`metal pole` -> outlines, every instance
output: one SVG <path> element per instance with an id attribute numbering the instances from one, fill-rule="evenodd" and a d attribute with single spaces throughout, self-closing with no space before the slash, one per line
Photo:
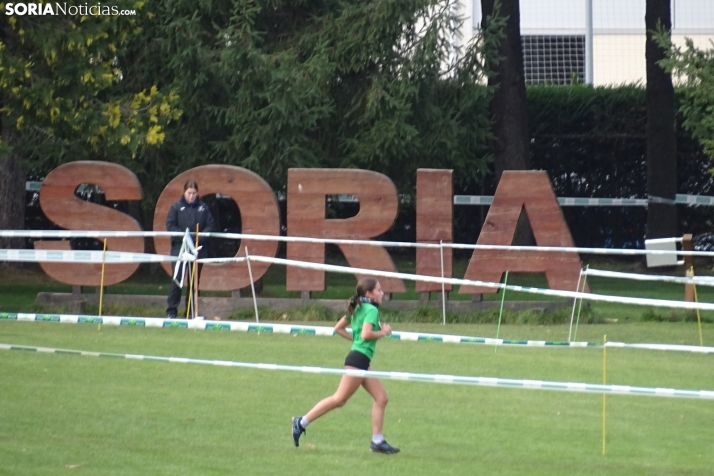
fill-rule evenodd
<path id="1" fill-rule="evenodd" d="M 594 64 L 593 31 L 593 0 L 585 0 L 586 16 L 585 53 L 585 83 L 589 85 L 594 85 Z"/>
<path id="2" fill-rule="evenodd" d="M 259 316 L 257 304 L 257 300 L 255 290 L 251 267 L 249 253 L 247 245 L 245 251 L 246 257 L 246 261 L 248 268 L 251 285 L 254 307 L 256 319 L 256 323 L 259 323 Z"/>
<path id="3" fill-rule="evenodd" d="M 443 325 L 447 324 L 446 323 L 446 302 L 445 285 L 443 280 L 441 284 L 442 292 L 442 317 Z M 440 240 L 440 248 L 441 270 L 441 274 L 442 280 L 444 277 L 444 267 L 443 244 L 443 240 Z"/>
<path id="4" fill-rule="evenodd" d="M 571 316 L 570 326 L 569 329 L 568 342 L 571 342 L 571 338 L 574 319 L 576 307 L 578 300 L 577 298 L 574 298 L 573 302 L 573 306 Z M 576 291 L 577 293 L 580 289 L 580 285 L 582 278 L 582 268 L 580 269 L 579 278 L 576 287 Z"/>

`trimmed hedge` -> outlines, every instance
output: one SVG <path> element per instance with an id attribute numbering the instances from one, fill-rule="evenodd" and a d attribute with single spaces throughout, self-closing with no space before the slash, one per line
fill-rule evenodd
<path id="1" fill-rule="evenodd" d="M 581 85 L 564 87 L 535 86 L 528 89 L 528 105 L 532 136 L 532 161 L 534 168 L 548 170 L 557 196 L 612 198 L 646 198 L 646 105 L 644 88 L 631 86 L 614 88 L 593 88 Z M 631 247 L 641 245 L 645 234 L 646 212 L 645 207 L 565 207 L 564 212 L 577 246 Z M 682 119 L 677 117 L 677 142 L 678 194 L 714 195 L 714 181 L 710 172 L 712 164 L 697 141 L 681 127 Z M 711 231 L 714 208 L 678 206 L 680 232 L 698 234 Z M 677 101 L 682 101 L 681 90 L 677 95 Z"/>

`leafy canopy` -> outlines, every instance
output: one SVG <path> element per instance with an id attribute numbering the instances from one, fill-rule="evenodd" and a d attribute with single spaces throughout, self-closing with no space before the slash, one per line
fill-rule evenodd
<path id="1" fill-rule="evenodd" d="M 199 1 L 178 0 L 151 2 L 150 38 L 127 54 L 135 70 L 179 91 L 179 107 L 184 113 L 179 124 L 169 129 L 161 156 L 151 157 L 157 175 L 169 175 L 203 163 L 226 163 L 246 167 L 260 174 L 276 188 L 283 187 L 288 167 L 357 167 L 380 171 L 393 178 L 401 190 L 413 189 L 416 167 L 454 167 L 459 178 L 472 179 L 487 172 L 490 125 L 487 114 L 488 92 L 482 59 L 484 49 L 494 44 L 483 36 L 455 50 L 453 29 L 461 23 L 446 3 L 434 0 L 400 0 L 366 1 L 325 0 Z M 495 39 L 500 24 L 494 21 L 490 31 Z"/>
<path id="2" fill-rule="evenodd" d="M 0 155 L 13 148 L 29 161 L 32 168 L 48 169 L 64 161 L 93 157 L 98 153 L 116 157 L 136 156 L 142 148 L 164 142 L 167 124 L 181 115 L 176 106 L 178 97 L 175 91 L 161 92 L 156 85 L 132 92 L 124 89 L 125 74 L 117 60 L 119 52 L 141 33 L 143 1 L 119 1 L 118 10 L 135 9 L 138 16 L 102 15 L 8 16 L 0 38 L 0 88 L 3 92 L 0 106 L 3 128 Z M 5 5 L 0 3 L 0 11 L 5 12 Z"/>
<path id="3" fill-rule="evenodd" d="M 703 50 L 695 47 L 693 41 L 687 37 L 684 47 L 674 45 L 668 33 L 660 28 L 655 37 L 657 41 L 666 52 L 666 58 L 660 61 L 660 65 L 667 71 L 674 74 L 678 83 L 682 86 L 683 101 L 680 107 L 680 112 L 684 118 L 683 126 L 701 143 L 705 153 L 714 160 L 714 43 L 711 49 Z"/>

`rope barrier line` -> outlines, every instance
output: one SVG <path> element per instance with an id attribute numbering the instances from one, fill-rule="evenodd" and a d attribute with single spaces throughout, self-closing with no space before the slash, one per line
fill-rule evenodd
<path id="1" fill-rule="evenodd" d="M 714 251 L 657 250 L 635 249 L 621 249 L 574 247 L 518 246 L 474 244 L 445 243 L 441 244 L 363 240 L 332 239 L 234 233 L 202 232 L 198 236 L 212 238 L 264 241 L 357 245 L 387 247 L 420 248 L 435 249 L 444 248 L 482 250 L 568 252 L 583 254 L 632 256 L 647 255 L 669 255 L 714 257 Z M 128 237 L 156 237 L 183 236 L 184 232 L 152 232 L 96 231 L 46 230 L 0 230 L 0 238 L 105 238 Z"/>
<path id="2" fill-rule="evenodd" d="M 260 256 L 252 256 L 253 261 L 348 274 L 360 274 L 442 284 L 481 286 L 555 297 L 637 305 L 696 310 L 714 310 L 714 304 L 710 303 L 691 302 L 592 294 L 574 291 L 555 290 L 455 278 L 446 278 L 341 266 L 306 262 Z M 6 250 L 0 250 L 0 260 L 15 261 L 42 261 L 88 263 L 110 263 L 180 261 L 179 257 L 159 255 L 118 252 L 107 252 L 97 251 L 20 250 Z M 181 261 L 193 261 L 205 263 L 234 262 L 245 261 L 246 258 L 220 258 L 196 259 L 192 257 L 182 258 Z M 695 279 L 693 278 L 676 278 L 680 279 Z"/>
<path id="3" fill-rule="evenodd" d="M 315 269 L 346 274 L 369 275 L 379 277 L 386 277 L 416 281 L 457 285 L 481 286 L 526 293 L 573 299 L 577 298 L 589 300 L 625 304 L 686 309 L 714 310 L 714 303 L 701 303 L 643 298 L 602 295 L 572 291 L 554 290 L 480 281 L 455 278 L 446 278 L 376 270 L 306 262 L 259 256 L 251 256 L 251 260 L 268 263 L 299 267 L 309 269 Z M 217 259 L 199 260 L 197 261 L 210 262 L 216 262 Z"/>
<path id="4" fill-rule="evenodd" d="M 0 230 L 0 237 L 5 238 L 107 238 L 151 237 L 183 237 L 185 232 L 171 232 L 141 231 L 137 232 L 125 231 L 105 231 L 83 230 Z"/>
<path id="5" fill-rule="evenodd" d="M 53 314 L 15 313 L 0 312 L 0 321 L 51 322 L 78 324 L 82 323 L 121 326 L 164 328 L 181 328 L 197 330 L 222 330 L 246 332 L 262 332 L 280 334 L 301 334 L 321 336 L 337 336 L 332 327 L 283 324 L 259 324 L 242 321 L 215 321 L 155 318 L 145 317 L 103 316 Z M 581 341 L 577 342 L 505 339 L 456 335 L 393 331 L 392 335 L 384 339 L 407 341 L 416 341 L 495 346 L 568 348 L 597 348 L 606 347 L 629 348 L 664 351 L 675 351 L 708 354 L 714 354 L 714 347 L 710 347 L 667 344 L 608 342 L 604 344 Z"/>
<path id="6" fill-rule="evenodd" d="M 446 278 L 341 266 L 306 262 L 259 256 L 251 256 L 253 261 L 327 271 L 346 274 L 359 274 L 443 284 L 480 286 L 555 297 L 637 305 L 696 310 L 714 310 L 714 303 L 690 302 L 606 295 L 560 290 L 555 290 L 455 278 Z M 103 251 L 0 250 L 0 260 L 15 261 L 42 261 L 88 263 L 103 263 Z M 116 252 L 107 252 L 105 261 L 109 263 L 179 261 L 179 257 L 147 254 Z M 194 260 L 203 263 L 238 262 L 245 261 L 245 258 L 211 258 Z"/>
<path id="7" fill-rule="evenodd" d="M 706 286 L 714 286 L 714 277 L 705 277 L 701 276 L 688 278 L 689 277 L 683 277 L 656 275 L 616 272 L 614 271 L 600 270 L 590 268 L 582 271 L 582 275 L 586 275 L 619 279 L 625 279 L 643 281 L 650 281 L 667 282 L 685 284 L 694 284 Z"/>
<path id="8" fill-rule="evenodd" d="M 116 358 L 130 360 L 143 360 L 176 363 L 184 363 L 265 370 L 277 370 L 316 374 L 340 375 L 431 383 L 439 383 L 522 389 L 627 395 L 714 400 L 714 391 L 706 390 L 689 390 L 669 388 L 638 387 L 634 386 L 593 384 L 583 383 L 485 377 L 479 377 L 385 371 L 366 371 L 354 369 L 345 369 L 244 362 L 144 355 L 98 352 L 18 345 L 0 343 L 0 350 L 33 351 L 39 353 L 61 354 L 68 355 Z"/>

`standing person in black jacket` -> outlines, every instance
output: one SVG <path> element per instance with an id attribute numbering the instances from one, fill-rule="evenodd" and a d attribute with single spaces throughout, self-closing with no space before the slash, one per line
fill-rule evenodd
<path id="1" fill-rule="evenodd" d="M 198 224 L 199 232 L 210 232 L 215 231 L 214 220 L 210 211 L 206 204 L 198 198 L 198 183 L 194 180 L 188 180 L 183 187 L 184 191 L 182 197 L 172 205 L 167 215 L 166 226 L 167 231 L 183 232 L 187 229 L 191 232 L 195 232 Z M 177 318 L 177 309 L 181 299 L 181 288 L 172 280 L 171 287 L 167 301 L 167 318 Z M 178 256 L 182 242 L 182 237 L 171 237 L 171 255 Z M 198 254 L 199 258 L 207 258 L 207 239 L 203 243 L 199 242 L 202 247 Z M 197 271 L 198 275 L 196 284 L 200 278 L 202 264 L 198 264 Z M 188 309 L 188 314 L 192 315 L 192 309 Z M 187 296 L 187 307 L 189 301 Z"/>

